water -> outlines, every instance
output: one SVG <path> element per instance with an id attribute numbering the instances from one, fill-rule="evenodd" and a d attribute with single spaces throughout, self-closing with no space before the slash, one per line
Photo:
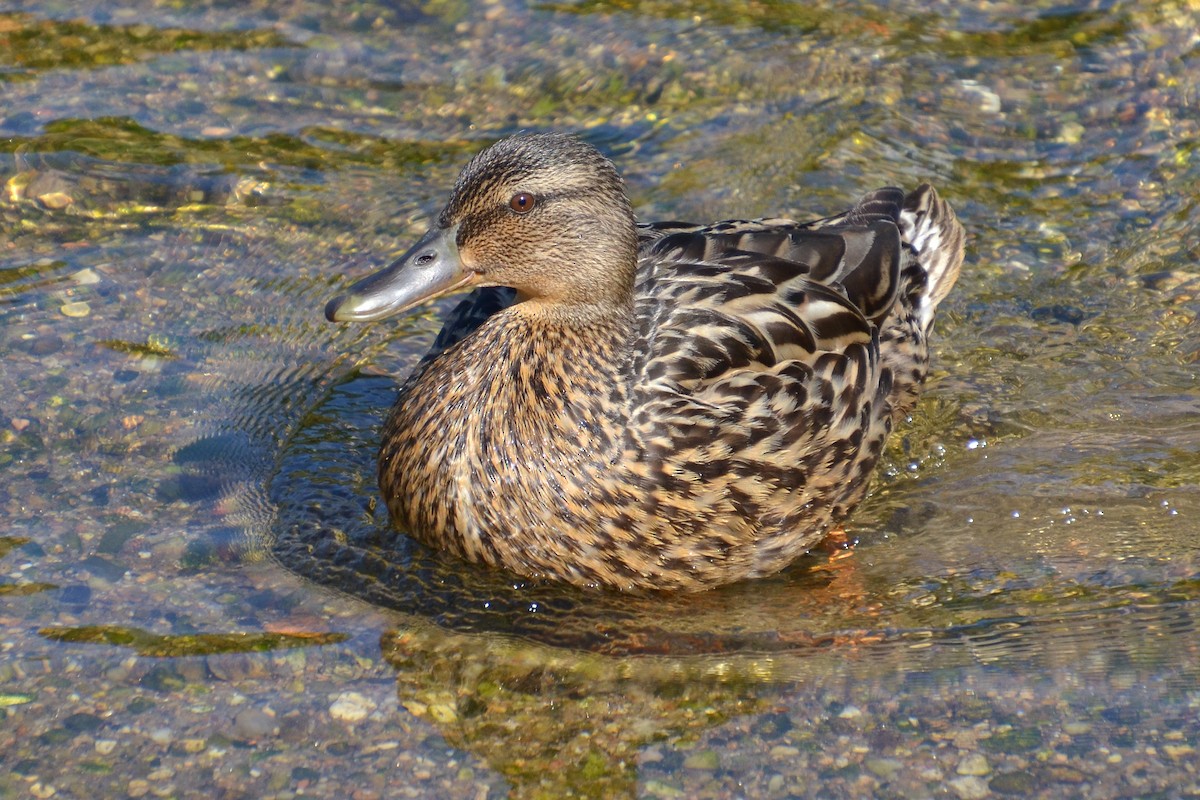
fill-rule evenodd
<path id="1" fill-rule="evenodd" d="M 334 13 L 320 4 L 260 2 L 243 7 L 0 2 L 0 353 L 0 520 L 0 714 L 0 796 L 541 797 L 1190 796 L 1197 785 L 1200 570 L 1200 393 L 1196 379 L 1199 233 L 1198 7 L 1192 2 L 978 4 L 742 3 L 361 4 Z M 441 305 L 383 325 L 334 327 L 320 317 L 326 299 L 419 234 L 470 153 L 502 134 L 543 128 L 578 130 L 617 160 L 643 218 L 829 214 L 876 185 L 935 182 L 971 233 L 962 280 L 939 312 L 933 381 L 846 532 L 854 547 L 814 553 L 781 576 L 685 599 L 600 595 L 512 581 L 395 540 L 372 504 L 374 442 L 396 384 L 436 333 Z"/>

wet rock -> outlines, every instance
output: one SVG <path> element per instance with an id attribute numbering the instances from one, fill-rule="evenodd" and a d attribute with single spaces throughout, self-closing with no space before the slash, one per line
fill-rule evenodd
<path id="1" fill-rule="evenodd" d="M 1163 271 L 1139 276 L 1142 283 L 1146 288 L 1161 291 L 1169 291 L 1196 281 L 1200 279 L 1200 275 L 1183 271 Z"/>
<path id="2" fill-rule="evenodd" d="M 295 744 L 308 741 L 311 737 L 313 727 L 311 718 L 303 714 L 294 713 L 279 720 L 279 735 L 284 741 Z"/>
<path id="3" fill-rule="evenodd" d="M 48 192 L 36 196 L 36 200 L 40 205 L 49 210 L 61 210 L 66 208 L 74 203 L 74 198 L 64 192 Z"/>
<path id="4" fill-rule="evenodd" d="M 1125 726 L 1135 725 L 1141 721 L 1143 714 L 1141 710 L 1130 706 L 1116 706 L 1102 709 L 1099 715 L 1106 721 L 1114 725 Z"/>
<path id="5" fill-rule="evenodd" d="M 234 739 L 254 742 L 274 735 L 278 732 L 279 727 L 274 717 L 262 710 L 253 708 L 241 710 L 234 718 L 232 733 Z"/>
<path id="6" fill-rule="evenodd" d="M 1059 304 L 1035 308 L 1031 313 L 1032 320 L 1046 322 L 1057 322 L 1074 325 L 1080 324 L 1086 317 L 1085 311 L 1077 307 Z"/>
<path id="7" fill-rule="evenodd" d="M 971 753 L 964 756 L 958 763 L 956 769 L 957 774 L 968 776 L 982 776 L 990 774 L 991 768 L 985 756 L 979 753 Z"/>
<path id="8" fill-rule="evenodd" d="M 882 726 L 871 731 L 867 735 L 867 742 L 873 752 L 888 752 L 901 745 L 904 740 L 903 734 L 894 727 Z"/>
<path id="9" fill-rule="evenodd" d="M 882 758 L 869 758 L 865 760 L 865 765 L 868 771 L 883 780 L 891 780 L 902 767 L 902 763 L 894 759 Z"/>
<path id="10" fill-rule="evenodd" d="M 958 81 L 964 93 L 976 103 L 979 111 L 992 114 L 998 113 L 1002 109 L 1001 97 L 989 87 L 974 80 L 964 79 Z"/>
<path id="11" fill-rule="evenodd" d="M 684 760 L 683 764 L 684 768 L 689 769 L 707 771 L 712 771 L 718 768 L 720 761 L 719 755 L 715 750 L 709 749 L 690 753 Z"/>
<path id="12" fill-rule="evenodd" d="M 100 507 L 104 507 L 108 505 L 110 500 L 110 487 L 106 485 L 94 488 L 88 492 L 88 497 L 95 506 Z"/>
<path id="13" fill-rule="evenodd" d="M 80 607 L 86 606 L 91 601 L 92 589 L 85 584 L 74 584 L 62 587 L 59 591 L 59 601 L 65 604 Z"/>
<path id="14" fill-rule="evenodd" d="M 982 800 L 990 794 L 989 786 L 981 778 L 974 776 L 961 776 L 948 782 L 951 790 L 962 800 Z"/>
<path id="15" fill-rule="evenodd" d="M 145 697 L 135 697 L 124 710 L 131 714 L 140 714 L 157 707 L 157 703 L 150 699 Z"/>
<path id="16" fill-rule="evenodd" d="M 72 733 L 92 733 L 105 725 L 105 721 L 99 717 L 94 715 L 80 712 L 73 714 L 64 719 L 62 723 L 63 728 Z"/>
<path id="17" fill-rule="evenodd" d="M 38 743 L 46 746 L 52 748 L 62 745 L 68 742 L 73 738 L 74 734 L 62 727 L 58 727 L 47 731 L 36 737 Z"/>
<path id="18" fill-rule="evenodd" d="M 148 734 L 149 738 L 156 744 L 163 747 L 168 747 L 174 742 L 175 736 L 174 732 L 171 728 L 165 727 L 161 727 L 150 731 Z"/>
<path id="19" fill-rule="evenodd" d="M 317 770 L 304 766 L 296 766 L 291 771 L 291 776 L 292 780 L 299 782 L 303 781 L 314 782 L 320 779 L 322 773 Z"/>
<path id="20" fill-rule="evenodd" d="M 1044 781 L 1068 784 L 1079 784 L 1085 782 L 1088 776 L 1080 770 L 1064 764 L 1049 764 L 1041 768 L 1038 774 Z"/>
<path id="21" fill-rule="evenodd" d="M 168 693 L 180 690 L 188 683 L 179 672 L 165 665 L 152 667 L 142 678 L 139 684 L 143 687 L 157 692 Z"/>
<path id="22" fill-rule="evenodd" d="M 186 502 L 196 502 L 216 497 L 222 488 L 224 480 L 220 475 L 212 474 L 192 474 L 184 473 L 164 480 L 158 487 L 156 491 L 156 497 L 160 502 L 169 503 L 179 500 Z"/>
<path id="23" fill-rule="evenodd" d="M 1034 728 L 1015 728 L 996 732 L 990 737 L 981 741 L 981 746 L 994 753 L 1012 753 L 1023 752 L 1034 749 L 1040 746 L 1042 742 L 1041 732 Z"/>
<path id="24" fill-rule="evenodd" d="M 1087 131 L 1085 127 L 1077 122 L 1072 121 L 1064 123 L 1060 128 L 1056 141 L 1068 144 L 1077 144 L 1081 142 Z"/>
<path id="25" fill-rule="evenodd" d="M 647 795 L 651 797 L 664 798 L 679 798 L 684 796 L 684 792 L 677 787 L 659 780 L 651 780 L 646 782 L 644 788 Z"/>
<path id="26" fill-rule="evenodd" d="M 99 553 L 115 554 L 121 551 L 127 541 L 132 537 L 146 530 L 150 527 L 147 523 L 133 520 L 125 520 L 114 523 L 107 528 L 98 543 L 96 549 Z"/>
<path id="27" fill-rule="evenodd" d="M 988 786 L 993 792 L 1004 795 L 1024 797 L 1031 796 L 1036 786 L 1036 782 L 1031 774 L 1026 772 L 1012 771 L 997 774 L 989 781 Z"/>
<path id="28" fill-rule="evenodd" d="M 428 705 L 428 713 L 431 718 L 437 722 L 443 724 L 448 724 L 457 720 L 458 716 L 457 711 L 453 705 L 448 703 L 439 703 L 435 702 Z"/>
<path id="29" fill-rule="evenodd" d="M 366 718 L 377 707 L 375 702 L 357 692 L 343 692 L 330 707 L 329 712 L 333 718 L 346 722 L 358 722 Z"/>
<path id="30" fill-rule="evenodd" d="M 63 347 L 63 342 L 62 338 L 55 334 L 46 334 L 37 337 L 31 340 L 28 345 L 28 349 L 31 355 L 42 357 L 54 354 L 60 351 Z"/>
<path id="31" fill-rule="evenodd" d="M 118 581 L 125 575 L 127 568 L 123 565 L 99 556 L 90 556 L 82 561 L 80 566 L 89 572 L 93 576 L 109 583 L 114 583 Z"/>
<path id="32" fill-rule="evenodd" d="M 194 737 L 185 739 L 178 743 L 179 747 L 184 754 L 190 755 L 202 752 L 207 749 L 208 743 L 204 738 Z"/>
<path id="33" fill-rule="evenodd" d="M 789 715 L 782 713 L 769 713 L 758 717 L 751 727 L 752 732 L 755 736 L 765 739 L 775 739 L 781 737 L 793 729 L 794 725 Z"/>
<path id="34" fill-rule="evenodd" d="M 88 316 L 91 310 L 89 304 L 85 301 L 68 302 L 59 309 L 65 316 L 78 318 Z"/>
<path id="35" fill-rule="evenodd" d="M 238 681 L 248 679 L 256 679 L 265 677 L 269 674 L 269 670 L 263 658 L 255 654 L 237 653 L 227 653 L 209 656 L 206 660 L 208 669 L 216 678 L 226 681 Z"/>

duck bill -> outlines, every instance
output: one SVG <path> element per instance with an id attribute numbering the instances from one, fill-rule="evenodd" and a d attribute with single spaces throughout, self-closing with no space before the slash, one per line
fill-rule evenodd
<path id="1" fill-rule="evenodd" d="M 404 255 L 381 270 L 350 286 L 349 293 L 330 301 L 325 308 L 325 315 L 329 321 L 374 321 L 403 312 L 423 302 L 473 283 L 478 274 L 463 265 L 456 242 L 458 225 L 448 228 L 431 230 Z"/>

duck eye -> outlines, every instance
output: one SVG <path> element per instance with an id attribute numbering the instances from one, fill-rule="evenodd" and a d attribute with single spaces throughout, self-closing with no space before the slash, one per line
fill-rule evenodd
<path id="1" fill-rule="evenodd" d="M 523 214 L 533 209 L 536 203 L 534 195 L 524 192 L 520 192 L 512 196 L 509 203 L 511 209 L 519 214 Z"/>

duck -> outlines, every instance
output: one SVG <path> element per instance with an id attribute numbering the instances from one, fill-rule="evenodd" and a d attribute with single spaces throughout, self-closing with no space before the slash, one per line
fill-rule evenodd
<path id="1" fill-rule="evenodd" d="M 936 308 L 958 280 L 966 236 L 952 209 L 928 183 L 908 193 L 892 187 L 871 191 L 841 214 L 809 222 L 778 218 L 695 223 L 638 222 L 617 167 L 594 147 L 574 135 L 540 131 L 501 138 L 469 160 L 428 232 L 406 253 L 325 306 L 330 322 L 370 322 L 393 316 L 452 292 L 472 291 L 449 315 L 431 349 L 405 381 L 383 427 L 377 473 L 392 525 L 424 544 L 516 575 L 622 591 L 688 592 L 770 575 L 783 569 L 835 531 L 861 500 L 892 427 L 911 412 L 929 368 L 929 341 Z"/>

